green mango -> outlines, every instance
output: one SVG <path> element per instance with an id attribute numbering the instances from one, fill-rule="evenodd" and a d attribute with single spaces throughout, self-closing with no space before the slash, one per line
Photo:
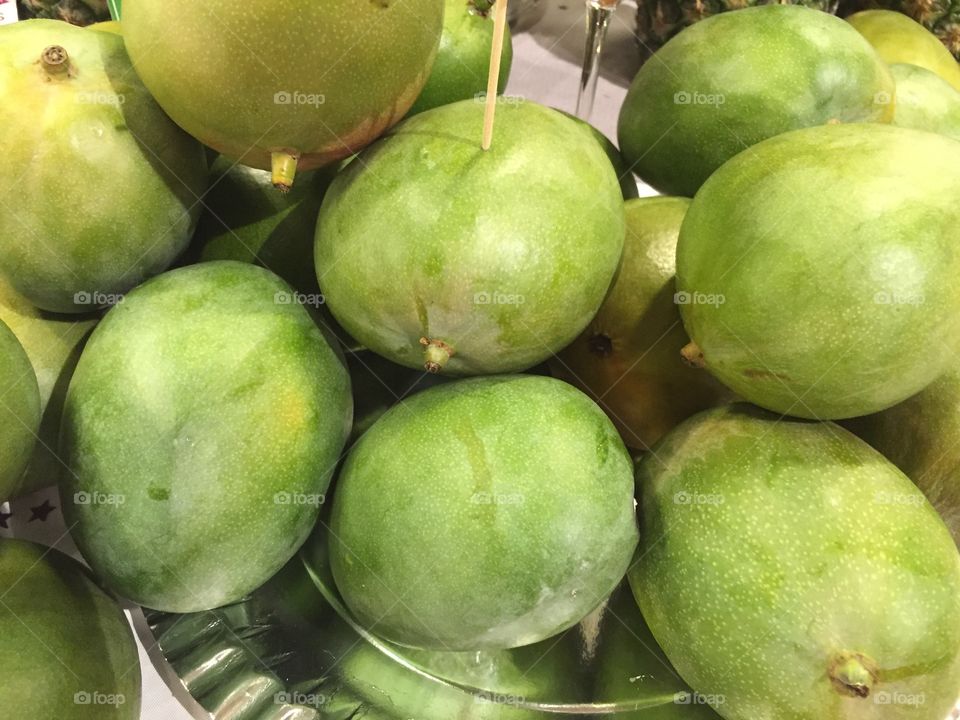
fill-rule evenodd
<path id="1" fill-rule="evenodd" d="M 833 122 L 891 122 L 894 114 L 894 82 L 885 64 L 862 36 L 837 17 L 801 6 L 773 4 L 714 15 L 683 30 L 666 44 L 638 71 L 621 109 L 618 128 L 619 146 L 631 168 L 641 179 L 664 194 L 692 197 L 714 171 L 742 150 L 786 131 Z"/>
<path id="2" fill-rule="evenodd" d="M 317 564 L 326 565 L 325 528 L 310 540 L 303 550 L 310 557 L 310 576 L 301 558 L 294 558 L 284 569 L 240 603 L 212 611 L 183 616 L 147 612 L 147 619 L 163 652 L 190 691 L 206 709 L 233 717 L 237 707 L 229 702 L 231 697 L 251 706 L 255 697 L 264 695 L 264 686 L 280 684 L 249 720 L 368 720 L 374 717 L 395 720 L 540 720 L 552 716 L 527 708 L 539 702 L 582 702 L 587 696 L 578 662 L 580 645 L 579 628 L 545 642 L 510 651 L 454 653 L 410 650 L 364 635 L 348 618 L 336 599 L 328 597 L 325 580 L 318 583 Z"/>
<path id="3" fill-rule="evenodd" d="M 629 587 L 625 585 L 612 595 L 602 612 L 599 648 L 596 652 L 595 702 L 599 704 L 613 704 L 619 709 L 616 720 L 718 720 L 719 716 L 707 704 L 707 700 L 719 700 L 698 695 L 687 686 L 660 648 L 638 609 Z"/>
<path id="4" fill-rule="evenodd" d="M 487 89 L 494 25 L 490 4 L 484 0 L 445 0 L 445 9 L 442 32 L 437 56 L 427 81 L 408 115 L 412 115 L 440 106 L 463 100 L 475 99 L 482 101 Z M 502 94 L 507 84 L 512 63 L 512 41 L 509 26 L 504 31 L 504 38 L 498 82 L 498 93 Z"/>
<path id="5" fill-rule="evenodd" d="M 123 7 L 123 36 L 139 75 L 169 116 L 192 135 L 229 158 L 257 168 L 274 170 L 274 182 L 283 190 L 292 186 L 295 172 L 317 168 L 352 155 L 401 119 L 414 103 L 428 77 L 440 41 L 444 9 L 443 0 L 377 0 L 370 2 L 339 0 L 305 3 L 300 0 L 204 0 L 138 0 Z"/>
<path id="6" fill-rule="evenodd" d="M 590 129 L 610 160 L 619 181 L 623 198 L 627 200 L 639 197 L 639 191 L 635 177 L 616 145 L 599 130 L 590 124 Z"/>
<path id="7" fill-rule="evenodd" d="M 171 122 L 140 82 L 125 51 L 123 39 L 115 34 L 91 31 L 54 20 L 29 20 L 0 29 L 0 127 L 19 140 L 5 149 L 0 182 L 12 201 L 0 216 L 0 270 L 15 289 L 38 307 L 52 312 L 83 313 L 117 301 L 118 297 L 145 279 L 166 269 L 187 245 L 199 212 L 198 198 L 206 188 L 206 166 L 201 146 Z"/>
<path id="8" fill-rule="evenodd" d="M 281 301 L 291 287 L 261 267 L 220 260 L 171 271 L 139 287 L 103 318 L 88 342 L 70 384 L 63 415 L 61 453 L 69 467 L 62 486 L 64 513 L 78 547 L 97 574 L 117 593 L 147 607 L 174 612 L 192 612 L 232 603 L 267 580 L 293 555 L 312 528 L 350 426 L 351 405 L 348 373 L 341 357 L 302 306 Z"/>
<path id="9" fill-rule="evenodd" d="M 675 284 L 675 259 L 678 234 L 690 201 L 684 198 L 657 197 L 631 200 L 625 204 L 627 227 L 624 254 L 619 271 L 599 311 L 581 335 L 549 363 L 554 374 L 586 391 L 611 417 L 628 447 L 646 451 L 668 431 L 691 415 L 718 403 L 729 393 L 710 375 L 691 368 L 682 362 L 680 351 L 688 342 L 676 303 Z"/>
<path id="10" fill-rule="evenodd" d="M 937 380 L 923 391 L 903 402 L 879 413 L 846 421 L 844 425 L 879 451 L 909 477 L 926 496 L 939 513 L 956 541 L 960 546 L 960 445 L 956 442 L 960 435 L 960 373 L 952 371 Z"/>
<path id="11" fill-rule="evenodd" d="M 609 160 L 589 130 L 557 112 L 531 102 L 498 107 L 491 150 L 481 150 L 484 106 L 465 100 L 414 116 L 360 155 L 337 176 L 324 199 L 316 232 L 315 259 L 319 281 L 331 313 L 359 343 L 401 365 L 457 375 L 520 371 L 533 366 L 571 342 L 597 311 L 614 275 L 623 248 L 624 220 L 620 189 Z"/>
<path id="12" fill-rule="evenodd" d="M 573 626 L 616 587 L 626 570 L 637 541 L 631 461 L 612 423 L 588 397 L 561 381 L 541 376 L 502 376 L 453 382 L 419 393 L 388 411 L 353 447 L 340 474 L 332 506 L 331 568 L 338 589 L 355 617 L 385 639 L 410 646 L 447 651 L 502 649 L 535 643 Z"/>
<path id="13" fill-rule="evenodd" d="M 23 482 L 23 477 L 34 448 L 40 421 L 40 398 L 37 379 L 29 358 L 16 336 L 4 321 L 0 320 L 0 503 L 21 493 Z"/>
<path id="14" fill-rule="evenodd" d="M 890 67 L 897 84 L 895 125 L 934 132 L 960 140 L 960 93 L 938 75 L 922 67 L 904 64 L 897 64 Z"/>
<path id="15" fill-rule="evenodd" d="M 616 145 L 600 130 L 588 122 L 562 110 L 558 110 L 566 116 L 588 128 L 606 153 L 616 173 L 621 187 L 622 195 L 625 200 L 636 198 L 640 195 L 636 179 Z"/>
<path id="16" fill-rule="evenodd" d="M 87 337 L 100 317 L 96 315 L 56 315 L 39 310 L 0 277 L 0 320 L 7 324 L 17 337 L 26 352 L 35 373 L 39 391 L 41 419 L 33 452 L 26 474 L 22 476 L 18 487 L 8 497 L 27 494 L 41 488 L 55 484 L 63 468 L 58 452 L 60 422 L 67 389 Z"/>
<path id="17" fill-rule="evenodd" d="M 641 493 L 641 545 L 629 582 L 654 635 L 681 676 L 728 720 L 942 720 L 953 706 L 960 686 L 960 555 L 939 516 L 909 479 L 868 445 L 836 425 L 783 418 L 744 404 L 709 410 L 683 423 L 638 464 L 637 480 Z"/>
<path id="18" fill-rule="evenodd" d="M 120 606 L 96 585 L 85 567 L 57 550 L 21 540 L 0 539 L 0 587 L 3 601 L 0 605 L 0 674 L 3 679 L 5 717 L 35 720 L 139 720 L 141 701 L 141 677 L 137 646 L 130 628 Z"/>
<path id="19" fill-rule="evenodd" d="M 215 260 L 232 260 L 255 263 L 267 268 L 291 284 L 298 292 L 308 295 L 317 293 L 317 283 L 312 261 L 314 229 L 321 202 L 334 173 L 332 168 L 303 174 L 295 187 L 285 195 L 275 191 L 269 172 L 247 167 L 220 156 L 211 164 L 210 177 L 211 188 L 203 200 L 204 207 L 193 240 L 184 260 L 188 263 Z"/>
<path id="20" fill-rule="evenodd" d="M 304 173 L 296 186 L 287 193 L 278 193 L 273 186 L 269 172 L 245 166 L 215 154 L 210 173 L 211 188 L 203 199 L 204 208 L 190 247 L 181 259 L 182 264 L 224 260 L 254 263 L 266 268 L 291 284 L 295 291 L 285 298 L 290 302 L 304 305 L 317 324 L 334 335 L 344 347 L 353 347 L 356 343 L 336 322 L 325 306 L 313 266 L 313 238 L 317 215 L 325 192 L 335 173 L 334 167 Z"/>
<path id="21" fill-rule="evenodd" d="M 308 680 L 301 684 L 319 690 L 323 718 L 388 718 L 392 720 L 529 720 L 553 717 L 551 713 L 534 708 L 581 705 L 590 700 L 590 645 L 595 628 L 592 612 L 579 626 L 542 642 L 508 650 L 476 650 L 461 652 L 419 650 L 387 642 L 362 630 L 343 606 L 330 573 L 329 548 L 332 536 L 324 516 L 301 552 L 301 575 L 307 567 L 312 591 L 298 593 L 295 610 L 283 600 L 274 581 L 255 593 L 266 598 L 268 617 L 283 616 L 283 625 L 297 635 L 286 644 L 298 647 L 320 644 L 323 650 L 318 663 L 311 663 L 311 677 L 321 676 L 320 684 Z"/>
<path id="22" fill-rule="evenodd" d="M 837 419 L 867 414 L 887 408 L 917 393 L 948 369 L 960 344 L 960 203 L 960 143 L 940 135 L 887 125 L 867 124 L 813 127 L 772 138 L 733 159 L 711 177 L 693 201 L 682 226 L 677 251 L 677 288 L 689 301 L 680 307 L 686 329 L 695 344 L 685 349 L 685 357 L 709 370 L 744 399 L 777 412 L 817 419 Z"/>
<path id="23" fill-rule="evenodd" d="M 910 17 L 898 11 L 877 9 L 861 11 L 847 18 L 848 22 L 869 41 L 887 64 L 908 64 L 923 67 L 937 74 L 960 92 L 960 65 L 938 37 Z"/>

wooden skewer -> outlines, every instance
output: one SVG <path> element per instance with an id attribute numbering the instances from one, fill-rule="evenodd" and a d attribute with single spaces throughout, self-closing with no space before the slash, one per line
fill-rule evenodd
<path id="1" fill-rule="evenodd" d="M 489 150 L 492 143 L 493 129 L 498 97 L 498 90 L 501 60 L 506 25 L 508 0 L 496 0 L 494 20 L 494 30 L 489 69 L 483 130 L 482 147 L 484 151 Z"/>

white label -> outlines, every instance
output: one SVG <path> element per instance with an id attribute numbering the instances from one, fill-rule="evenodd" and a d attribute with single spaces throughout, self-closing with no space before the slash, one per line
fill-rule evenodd
<path id="1" fill-rule="evenodd" d="M 14 23 L 18 21 L 18 13 L 15 0 L 0 0 L 0 26 Z"/>

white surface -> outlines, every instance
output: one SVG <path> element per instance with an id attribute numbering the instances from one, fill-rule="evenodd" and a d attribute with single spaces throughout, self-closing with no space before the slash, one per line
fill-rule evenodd
<path id="1" fill-rule="evenodd" d="M 514 36 L 514 60 L 507 93 L 573 113 L 575 109 L 584 39 L 584 6 L 580 0 L 569 0 L 568 5 L 560 4 L 552 6 L 546 17 L 527 32 Z M 159 654 L 141 613 L 136 609 L 127 609 L 127 615 L 133 625 L 139 649 L 143 684 L 142 720 L 187 720 L 206 717 L 201 708 L 179 685 L 170 668 Z M 632 3 L 623 3 L 612 23 L 603 65 L 604 73 L 599 82 L 594 113 L 590 121 L 612 139 L 616 139 L 616 119 L 630 80 L 635 72 L 637 53 L 631 31 L 635 9 Z M 15 501 L 9 531 L 0 529 L 0 537 L 15 536 L 51 545 L 79 559 L 79 555 L 65 530 L 59 510 L 59 498 L 54 490 L 49 489 Z M 30 508 L 40 505 L 45 499 L 58 508 L 44 523 L 30 521 Z M 0 4 L 5 11 L 8 4 Z M 8 507 L 0 504 L 0 511 Z"/>
<path id="2" fill-rule="evenodd" d="M 584 4 L 575 0 L 553 6 L 543 19 L 527 32 L 514 36 L 514 55 L 513 66 L 506 92 L 572 113 L 575 109 L 585 38 Z M 602 63 L 603 72 L 598 87 L 594 112 L 589 121 L 615 141 L 617 116 L 629 83 L 638 66 L 638 54 L 632 34 L 636 6 L 631 3 L 622 3 L 611 23 Z"/>
<path id="3" fill-rule="evenodd" d="M 13 23 L 18 21 L 18 11 L 15 0 L 0 0 L 0 26 Z"/>

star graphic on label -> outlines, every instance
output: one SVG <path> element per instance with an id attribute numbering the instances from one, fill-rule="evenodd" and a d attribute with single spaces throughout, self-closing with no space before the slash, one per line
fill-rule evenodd
<path id="1" fill-rule="evenodd" d="M 27 522 L 32 522 L 35 520 L 45 521 L 50 513 L 56 508 L 50 504 L 49 500 L 44 500 L 41 505 L 31 508 L 31 519 Z"/>

